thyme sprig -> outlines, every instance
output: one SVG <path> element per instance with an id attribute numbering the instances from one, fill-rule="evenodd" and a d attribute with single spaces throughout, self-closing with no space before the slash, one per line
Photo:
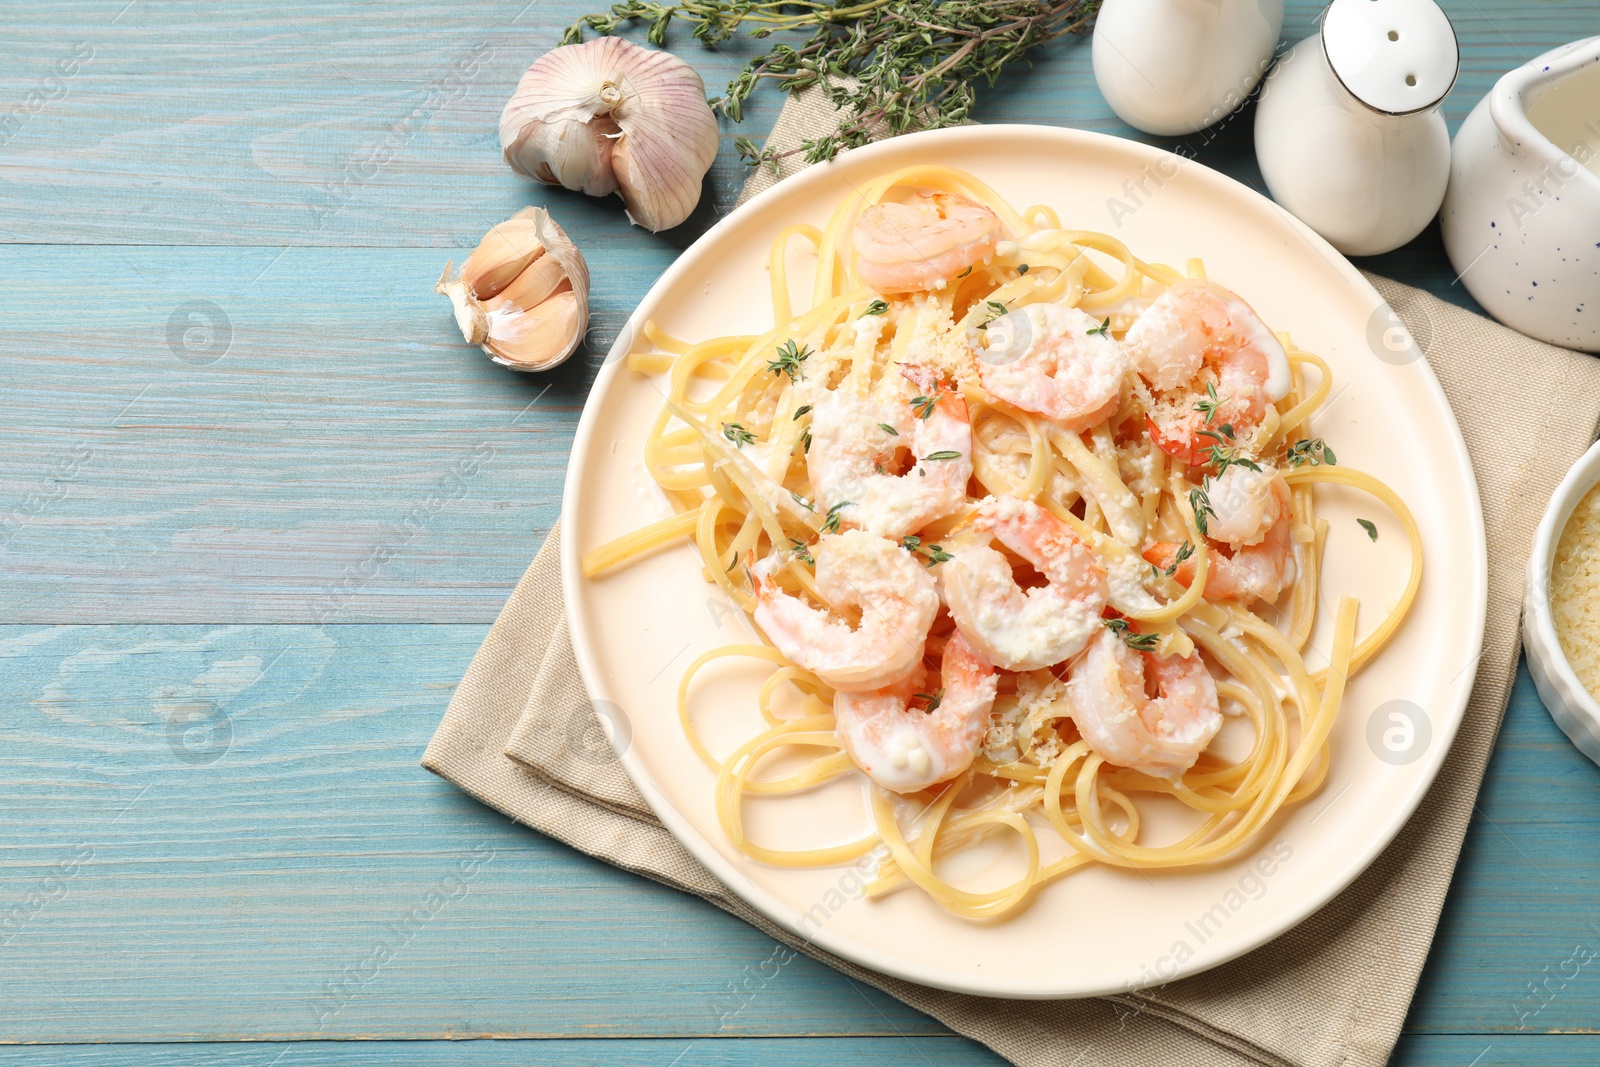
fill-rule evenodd
<path id="1" fill-rule="evenodd" d="M 1135 631 L 1125 619 L 1117 618 L 1102 619 L 1103 624 L 1119 636 L 1130 649 L 1141 652 L 1154 652 L 1159 644 L 1161 635 L 1157 633 L 1147 633 Z"/>
<path id="2" fill-rule="evenodd" d="M 584 16 L 567 29 L 562 43 L 582 41 L 586 29 L 609 35 L 629 21 L 646 25 L 649 43 L 663 47 L 674 21 L 691 28 L 692 37 L 711 45 L 742 34 L 761 40 L 778 33 L 809 34 L 803 41 L 776 43 L 744 66 L 713 105 L 735 122 L 742 121 L 744 104 L 763 81 L 793 94 L 820 84 L 844 115 L 839 130 L 781 152 L 743 137 L 734 139 L 741 156 L 750 164 L 777 167 L 782 157 L 801 153 L 810 164 L 832 159 L 839 151 L 868 143 L 880 127 L 892 134 L 964 124 L 976 103 L 978 84 L 994 85 L 1001 71 L 1033 49 L 1059 37 L 1090 30 L 1099 0 L 711 0 L 619 0 L 605 12 Z"/>
<path id="3" fill-rule="evenodd" d="M 1208 381 L 1205 386 L 1207 397 L 1196 402 L 1194 409 L 1204 415 L 1206 424 L 1210 425 L 1215 417 L 1220 406 L 1226 401 L 1219 397 L 1214 382 Z"/>
<path id="4" fill-rule="evenodd" d="M 1206 488 L 1202 486 L 1195 486 L 1189 490 L 1189 498 L 1194 517 L 1195 527 L 1201 535 L 1208 535 L 1208 516 L 1214 517 L 1215 513 L 1212 508 Z"/>
<path id="5" fill-rule="evenodd" d="M 767 369 L 775 375 L 787 374 L 791 382 L 799 380 L 801 372 L 801 366 L 812 354 L 807 346 L 797 344 L 794 340 L 790 339 L 777 349 L 777 358 L 767 362 Z"/>
<path id="6" fill-rule="evenodd" d="M 1193 556 L 1195 550 L 1194 546 L 1189 540 L 1185 539 L 1177 550 L 1170 564 L 1166 568 L 1161 568 L 1152 563 L 1151 568 L 1155 573 L 1169 577 L 1174 577 L 1183 563 Z"/>
<path id="7" fill-rule="evenodd" d="M 913 555 L 921 553 L 925 556 L 925 565 L 930 568 L 935 565 L 946 562 L 953 558 L 952 554 L 945 550 L 939 544 L 924 544 L 921 538 L 916 535 L 907 535 L 901 539 L 900 545 Z"/>
<path id="8" fill-rule="evenodd" d="M 1293 466 L 1298 467 L 1304 464 L 1318 465 L 1325 463 L 1330 466 L 1338 464 L 1333 450 L 1327 446 L 1321 437 L 1313 439 L 1301 439 L 1290 445 L 1286 454 L 1287 461 Z"/>

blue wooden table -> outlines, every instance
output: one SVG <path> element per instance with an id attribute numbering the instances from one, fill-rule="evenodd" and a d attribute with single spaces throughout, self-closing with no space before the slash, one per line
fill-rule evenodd
<path id="1" fill-rule="evenodd" d="M 444 5 L 59 0 L 0 11 L 0 981 L 0 1064 L 514 1064 L 997 1063 L 985 1049 L 807 959 L 775 964 L 773 942 L 709 906 L 572 853 L 479 806 L 418 767 L 418 756 L 489 623 L 555 517 L 572 432 L 600 353 L 658 272 L 735 199 L 743 176 L 726 137 L 702 210 L 680 231 L 654 236 L 627 226 L 618 204 L 530 188 L 499 161 L 495 120 L 520 71 L 587 7 L 582 0 Z M 1600 1055 L 1600 774 L 1557 733 L 1521 675 L 1397 1064 L 1593 1064 Z M 546 202 L 586 250 L 596 279 L 588 354 L 541 378 L 505 372 L 464 347 L 432 281 L 492 224 L 529 202 Z M 1463 48 L 1463 74 L 1445 109 L 1453 127 L 1503 71 L 1558 43 L 1600 31 L 1595 0 L 1451 0 Z M 980 119 L 1067 124 L 1128 135 L 1095 93 L 1086 43 L 1065 42 L 986 96 Z M 1432 229 L 1409 247 L 1368 265 L 1465 303 Z M 1204 161 L 1258 186 L 1247 113 L 1185 142 Z M 743 52 L 682 45 L 713 87 L 726 80 Z M 1313 32 L 1317 5 L 1292 2 L 1285 39 Z M 770 99 L 753 106 L 744 132 L 761 134 L 777 111 Z"/>

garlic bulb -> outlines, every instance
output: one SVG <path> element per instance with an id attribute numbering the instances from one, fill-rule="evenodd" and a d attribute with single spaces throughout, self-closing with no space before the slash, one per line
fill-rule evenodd
<path id="1" fill-rule="evenodd" d="M 604 37 L 555 49 L 542 56 L 525 72 L 500 118 L 499 135 L 505 158 L 515 170 L 541 181 L 601 197 L 619 191 L 632 221 L 654 232 L 673 227 L 687 219 L 699 201 L 702 181 L 717 152 L 720 136 L 699 75 L 682 60 L 667 52 L 648 50 L 617 37 Z"/>
<path id="2" fill-rule="evenodd" d="M 466 341 L 480 346 L 497 363 L 522 371 L 546 370 L 566 360 L 582 340 L 588 321 L 589 270 L 581 253 L 543 208 L 530 207 L 491 229 L 465 261 L 454 279 L 450 278 L 451 263 L 447 264 L 434 290 L 451 298 L 458 324 Z"/>

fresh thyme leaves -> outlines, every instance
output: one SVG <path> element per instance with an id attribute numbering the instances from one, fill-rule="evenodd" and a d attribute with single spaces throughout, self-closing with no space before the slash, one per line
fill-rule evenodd
<path id="1" fill-rule="evenodd" d="M 713 105 L 735 122 L 742 121 L 744 104 L 762 81 L 794 93 L 820 84 L 843 114 L 840 129 L 785 151 L 759 146 L 746 137 L 735 140 L 741 156 L 753 165 L 776 167 L 783 156 L 803 154 L 807 162 L 823 162 L 842 150 L 866 144 L 880 125 L 892 134 L 964 124 L 975 106 L 980 85 L 992 86 L 1002 70 L 1026 61 L 1028 51 L 1064 35 L 1087 33 L 1099 4 L 1091 0 L 867 0 L 857 3 L 790 3 L 783 0 L 618 0 L 604 12 L 585 16 L 567 29 L 563 44 L 582 40 L 585 29 L 610 34 L 629 21 L 645 24 L 649 43 L 662 48 L 675 21 L 688 27 L 693 37 L 711 46 L 742 34 L 760 40 L 785 30 L 784 39 L 748 61 Z"/>
<path id="2" fill-rule="evenodd" d="M 924 461 L 933 461 L 950 460 L 960 458 L 962 454 L 961 452 L 952 450 L 942 450 L 931 453 L 927 456 L 923 457 Z"/>
<path id="3" fill-rule="evenodd" d="M 937 397 L 918 396 L 911 399 L 911 404 L 917 416 L 925 420 L 930 418 L 937 405 Z"/>
<path id="4" fill-rule="evenodd" d="M 789 493 L 794 500 L 808 511 L 814 511 L 814 507 L 809 501 L 792 491 Z"/>
<path id="5" fill-rule="evenodd" d="M 812 443 L 812 433 L 808 430 L 802 435 L 802 446 L 804 454 L 808 454 Z"/>
<path id="6" fill-rule="evenodd" d="M 916 535 L 908 535 L 900 541 L 901 546 L 914 555 L 921 553 L 925 556 L 925 565 L 930 568 L 936 564 L 947 562 L 953 557 L 950 553 L 942 549 L 941 545 L 933 544 L 923 545 L 920 537 Z"/>
<path id="7" fill-rule="evenodd" d="M 1298 440 L 1289 446 L 1286 455 L 1287 461 L 1292 465 L 1298 467 L 1305 464 L 1317 465 L 1324 463 L 1331 466 L 1337 465 L 1336 456 L 1321 438 Z"/>
<path id="8" fill-rule="evenodd" d="M 744 445 L 755 441 L 755 435 L 744 428 L 738 423 L 724 423 L 723 428 L 723 436 L 740 448 Z"/>
<path id="9" fill-rule="evenodd" d="M 879 423 L 878 427 L 886 433 L 892 436 L 898 436 L 898 432 L 892 425 L 885 423 Z"/>
<path id="10" fill-rule="evenodd" d="M 1224 401 L 1218 396 L 1214 382 L 1207 382 L 1205 387 L 1207 398 L 1196 402 L 1194 409 L 1205 416 L 1205 423 L 1209 426 L 1215 417 L 1219 407 Z"/>
<path id="11" fill-rule="evenodd" d="M 799 380 L 802 364 L 812 354 L 808 347 L 798 345 L 794 340 L 790 339 L 777 349 L 777 358 L 768 362 L 767 369 L 776 375 L 787 374 L 791 382 Z"/>
<path id="12" fill-rule="evenodd" d="M 821 528 L 823 533 L 838 533 L 840 528 L 841 513 L 844 508 L 853 505 L 852 501 L 841 501 L 828 509 L 824 522 Z"/>
<path id="13" fill-rule="evenodd" d="M 805 541 L 799 539 L 791 538 L 790 543 L 791 548 L 797 558 L 808 564 L 814 564 L 815 561 L 810 552 L 809 547 Z"/>
<path id="14" fill-rule="evenodd" d="M 944 693 L 944 688 L 941 688 L 932 694 L 922 693 L 917 693 L 913 694 L 913 699 L 924 701 L 926 704 L 926 711 L 931 712 L 937 710 L 941 703 Z"/>
<path id="15" fill-rule="evenodd" d="M 1195 526 L 1200 534 L 1205 536 L 1208 532 L 1207 515 L 1216 515 L 1211 507 L 1206 490 L 1203 486 L 1196 486 L 1189 491 L 1190 504 L 1194 514 Z"/>
<path id="16" fill-rule="evenodd" d="M 725 574 L 729 573 L 740 563 L 740 558 L 737 553 L 735 553 L 731 562 L 725 570 Z"/>
<path id="17" fill-rule="evenodd" d="M 1027 274 L 1030 268 L 1029 264 L 1023 263 L 1019 263 L 1016 268 L 1019 276 Z"/>
<path id="18" fill-rule="evenodd" d="M 976 324 L 978 329 L 987 329 L 992 322 L 1008 313 L 1008 309 L 1005 304 L 999 301 L 989 300 L 984 303 L 989 312 L 988 317 Z"/>
<path id="19" fill-rule="evenodd" d="M 1143 633 L 1135 631 L 1124 618 L 1102 619 L 1104 625 L 1118 635 L 1131 650 L 1142 652 L 1154 652 L 1160 641 L 1160 633 Z"/>
<path id="20" fill-rule="evenodd" d="M 1102 320 L 1100 325 L 1086 331 L 1086 334 L 1091 336 L 1096 335 L 1105 336 L 1109 336 L 1110 319 L 1107 317 Z"/>
<path id="21" fill-rule="evenodd" d="M 1186 539 L 1178 549 L 1170 565 L 1160 572 L 1168 577 L 1174 576 L 1183 562 L 1189 559 L 1194 554 L 1194 545 Z"/>
<path id="22" fill-rule="evenodd" d="M 883 299 L 876 299 L 869 304 L 866 310 L 865 314 L 875 316 L 884 314 L 889 310 L 889 306 Z"/>
<path id="23" fill-rule="evenodd" d="M 1215 468 L 1215 475 L 1220 476 L 1230 466 L 1236 465 L 1261 473 L 1261 468 L 1258 463 L 1239 454 L 1237 448 L 1224 446 L 1219 436 L 1203 429 L 1200 434 L 1216 438 L 1219 442 L 1201 452 Z"/>
<path id="24" fill-rule="evenodd" d="M 1356 521 L 1366 532 L 1370 540 L 1375 542 L 1378 538 L 1378 532 L 1374 523 L 1364 518 L 1358 518 Z"/>
<path id="25" fill-rule="evenodd" d="M 972 271 L 972 267 L 970 265 L 957 275 L 957 279 L 963 279 L 970 275 Z"/>
<path id="26" fill-rule="evenodd" d="M 796 421 L 805 415 L 811 412 L 813 406 L 808 404 L 797 408 L 792 417 L 792 421 Z"/>

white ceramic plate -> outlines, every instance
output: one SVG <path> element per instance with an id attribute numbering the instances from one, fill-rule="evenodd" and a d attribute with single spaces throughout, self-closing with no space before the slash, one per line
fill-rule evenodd
<path id="1" fill-rule="evenodd" d="M 1372 287 L 1329 245 L 1258 193 L 1200 165 L 1134 142 L 1060 128 L 988 125 L 903 137 L 861 149 L 787 180 L 728 216 L 685 252 L 645 297 L 632 322 L 651 318 L 680 338 L 763 332 L 771 327 L 765 258 L 777 230 L 798 220 L 821 224 L 838 203 L 872 178 L 908 165 L 937 162 L 968 169 L 1018 206 L 1053 205 L 1067 226 L 1111 232 L 1143 259 L 1176 265 L 1203 256 L 1210 277 L 1242 294 L 1270 324 L 1330 361 L 1337 379 L 1335 397 L 1314 424 L 1345 465 L 1374 472 L 1400 492 L 1421 524 L 1428 554 L 1420 596 L 1400 637 L 1350 686 L 1333 739 L 1334 764 L 1320 795 L 1274 820 L 1255 854 L 1209 869 L 1151 875 L 1107 869 L 1083 870 L 1041 890 L 1024 913 L 987 925 L 954 918 L 917 891 L 861 900 L 856 876 L 844 868 L 796 870 L 754 863 L 729 846 L 714 817 L 713 777 L 686 744 L 675 715 L 675 692 L 682 670 L 704 649 L 754 638 L 745 621 L 700 577 L 698 557 L 685 545 L 593 583 L 579 573 L 580 554 L 665 513 L 641 462 L 642 437 L 662 404 L 661 385 L 612 361 L 599 375 L 580 422 L 564 493 L 563 587 L 578 661 L 591 696 L 604 704 L 623 765 L 671 832 L 716 876 L 762 913 L 827 950 L 880 971 L 936 987 L 994 996 L 1069 998 L 1127 990 L 1202 971 L 1253 949 L 1299 922 L 1350 883 L 1394 836 L 1434 778 L 1462 715 L 1482 637 L 1486 597 L 1485 549 L 1477 491 L 1459 429 L 1435 379 Z M 1363 597 L 1363 634 L 1402 586 L 1407 557 L 1400 529 L 1379 504 L 1338 489 L 1318 487 L 1321 513 L 1332 521 L 1324 582 L 1325 600 L 1345 591 Z M 849 778 L 801 800 L 752 803 L 746 821 L 755 839 L 780 848 L 857 839 L 869 824 L 859 783 Z M 761 671 L 727 672 L 695 698 L 703 735 L 724 753 L 758 729 L 750 698 Z M 1326 624 L 1314 636 L 1309 661 L 1318 666 L 1329 640 Z M 1375 519 L 1381 539 L 1370 543 L 1355 517 Z"/>

